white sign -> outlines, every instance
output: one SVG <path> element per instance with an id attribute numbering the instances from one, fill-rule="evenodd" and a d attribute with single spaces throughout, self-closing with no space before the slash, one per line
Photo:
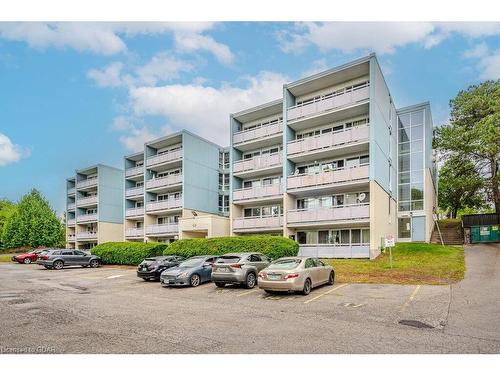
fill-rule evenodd
<path id="1" fill-rule="evenodd" d="M 386 234 L 385 241 L 385 247 L 394 247 L 395 243 L 395 239 L 393 235 L 391 234 L 387 235 Z"/>

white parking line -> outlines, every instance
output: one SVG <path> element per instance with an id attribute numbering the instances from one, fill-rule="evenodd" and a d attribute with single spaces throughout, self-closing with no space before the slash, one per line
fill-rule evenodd
<path id="1" fill-rule="evenodd" d="M 313 298 L 310 299 L 306 301 L 304 301 L 304 304 L 307 304 L 313 301 L 331 293 L 332 292 L 348 285 L 350 284 L 343 284 L 333 288 L 326 292 L 318 295 Z"/>
<path id="2" fill-rule="evenodd" d="M 414 299 L 421 287 L 421 285 L 417 285 L 413 292 L 412 293 L 409 298 L 404 304 L 401 309 L 401 311 L 405 310 L 411 302 Z"/>
<path id="3" fill-rule="evenodd" d="M 239 297 L 244 296 L 249 294 L 254 293 L 259 291 L 259 289 L 253 289 L 253 290 L 242 293 L 236 295 L 236 297 Z"/>
<path id="4" fill-rule="evenodd" d="M 107 279 L 111 279 L 118 278 L 124 276 L 123 274 L 119 275 L 116 275 L 108 276 Z"/>

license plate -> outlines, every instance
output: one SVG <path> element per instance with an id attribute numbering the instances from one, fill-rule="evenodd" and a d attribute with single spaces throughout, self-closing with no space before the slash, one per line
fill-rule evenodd
<path id="1" fill-rule="evenodd" d="M 269 275 L 268 273 L 268 279 L 271 280 L 280 280 L 281 278 L 281 276 L 279 275 Z"/>
<path id="2" fill-rule="evenodd" d="M 216 269 L 218 270 L 216 271 L 221 272 L 229 272 L 229 269 L 226 267 L 220 267 Z"/>

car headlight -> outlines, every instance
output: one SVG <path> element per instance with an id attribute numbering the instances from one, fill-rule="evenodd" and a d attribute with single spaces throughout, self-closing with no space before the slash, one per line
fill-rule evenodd
<path id="1" fill-rule="evenodd" d="M 178 278 L 184 278 L 188 276 L 190 274 L 187 272 L 182 272 L 184 273 L 180 273 L 178 276 Z"/>

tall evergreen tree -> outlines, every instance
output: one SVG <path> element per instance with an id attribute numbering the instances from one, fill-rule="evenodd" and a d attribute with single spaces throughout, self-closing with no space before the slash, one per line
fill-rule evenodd
<path id="1" fill-rule="evenodd" d="M 63 234 L 62 225 L 56 215 L 47 202 L 35 188 L 30 193 L 24 196 L 19 203 L 15 212 L 7 221 L 3 229 L 2 240 L 4 247 L 9 248 L 27 246 L 31 247 L 48 246 L 60 246 L 61 242 L 64 241 Z"/>

